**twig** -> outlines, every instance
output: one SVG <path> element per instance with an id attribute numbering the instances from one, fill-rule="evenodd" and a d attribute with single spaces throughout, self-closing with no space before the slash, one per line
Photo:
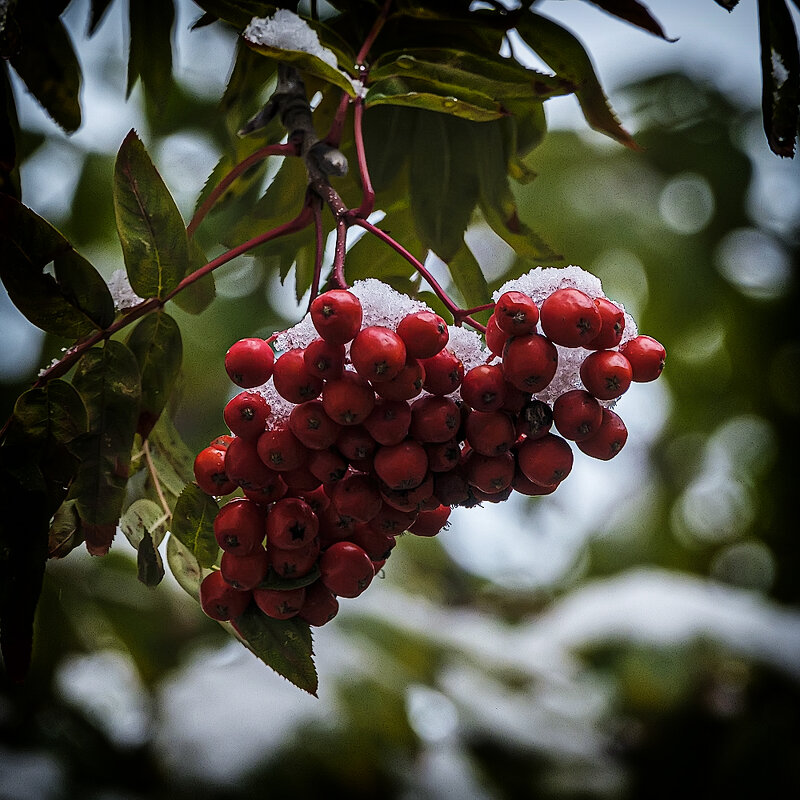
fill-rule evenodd
<path id="1" fill-rule="evenodd" d="M 340 217 L 337 222 L 335 250 L 332 270 L 331 283 L 335 288 L 346 289 L 348 286 L 344 274 L 344 263 L 346 252 L 346 237 L 348 225 L 344 217 Z"/>
<path id="2" fill-rule="evenodd" d="M 375 195 L 368 169 L 363 136 L 363 121 L 364 103 L 363 98 L 359 97 L 355 99 L 354 120 L 354 136 L 358 165 L 362 186 L 362 202 L 354 212 L 354 216 L 364 218 L 368 217 L 374 209 L 375 201 Z"/>
<path id="3" fill-rule="evenodd" d="M 168 518 L 173 514 L 167 502 L 162 489 L 160 481 L 153 462 L 150 450 L 149 441 L 145 440 L 143 444 L 143 450 L 146 463 L 157 494 L 163 510 Z"/>
<path id="4" fill-rule="evenodd" d="M 321 273 L 324 250 L 325 239 L 322 223 L 322 216 L 321 199 L 315 198 L 312 204 L 312 208 L 314 217 L 315 233 L 315 259 L 314 270 L 310 292 L 309 305 L 310 310 L 310 305 L 319 293 L 321 278 Z"/>

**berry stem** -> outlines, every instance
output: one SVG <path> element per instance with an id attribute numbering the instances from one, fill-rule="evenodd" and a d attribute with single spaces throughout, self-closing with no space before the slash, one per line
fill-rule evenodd
<path id="1" fill-rule="evenodd" d="M 387 19 L 392 0 L 385 0 L 380 12 L 373 25 L 366 37 L 356 57 L 356 66 L 359 67 L 363 66 L 370 49 Z"/>
<path id="2" fill-rule="evenodd" d="M 186 229 L 187 235 L 191 238 L 199 225 L 231 184 L 248 169 L 255 164 L 271 156 L 299 156 L 299 149 L 295 142 L 290 141 L 284 144 L 273 144 L 260 148 L 237 164 L 221 179 L 198 208 Z"/>
<path id="3" fill-rule="evenodd" d="M 143 443 L 143 451 L 149 474 L 153 482 L 155 489 L 163 510 L 168 518 L 172 517 L 172 512 L 167 502 L 154 464 L 152 458 L 150 450 L 149 441 L 147 439 Z"/>
<path id="4" fill-rule="evenodd" d="M 363 98 L 359 97 L 355 99 L 354 120 L 354 136 L 357 155 L 358 167 L 362 185 L 362 201 L 358 208 L 353 212 L 354 217 L 366 218 L 374 211 L 375 195 L 369 174 L 365 151 L 363 135 L 363 121 L 364 103 Z"/>
<path id="5" fill-rule="evenodd" d="M 337 219 L 335 250 L 332 269 L 331 284 L 333 288 L 346 289 L 349 288 L 344 275 L 344 264 L 346 252 L 346 237 L 348 225 L 343 216 Z"/>
<path id="6" fill-rule="evenodd" d="M 322 216 L 321 199 L 315 198 L 312 203 L 312 208 L 314 217 L 315 233 L 315 259 L 313 276 L 310 290 L 309 309 L 310 311 L 310 305 L 319 293 L 321 278 L 322 263 L 324 252 L 325 239 L 322 221 Z"/>
<path id="7" fill-rule="evenodd" d="M 324 139 L 326 143 L 334 147 L 338 147 L 341 141 L 346 115 L 351 99 L 347 93 L 343 92 L 332 122 L 328 132 Z"/>

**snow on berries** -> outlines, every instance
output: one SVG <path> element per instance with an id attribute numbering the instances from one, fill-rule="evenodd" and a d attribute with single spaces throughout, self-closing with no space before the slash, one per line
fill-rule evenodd
<path id="1" fill-rule="evenodd" d="M 233 383 L 243 389 L 225 407 L 223 418 L 231 433 L 218 436 L 195 460 L 195 479 L 203 492 L 226 497 L 213 528 L 221 552 L 220 569 L 211 571 L 200 585 L 201 607 L 216 620 L 236 619 L 252 603 L 270 618 L 298 618 L 313 626 L 324 625 L 338 613 L 340 597 L 355 598 L 365 590 L 390 557 L 399 534 L 433 537 L 447 526 L 451 508 L 505 500 L 514 492 L 529 496 L 549 495 L 569 476 L 576 456 L 610 460 L 626 445 L 627 428 L 613 407 L 633 383 L 656 380 L 663 369 L 666 351 L 654 338 L 638 334 L 636 323 L 621 305 L 604 296 L 599 279 L 575 266 L 537 269 L 498 288 L 484 337 L 470 329 L 450 325 L 430 308 L 373 278 L 317 296 L 303 320 L 269 340 L 243 339 L 230 346 L 224 366 Z"/>

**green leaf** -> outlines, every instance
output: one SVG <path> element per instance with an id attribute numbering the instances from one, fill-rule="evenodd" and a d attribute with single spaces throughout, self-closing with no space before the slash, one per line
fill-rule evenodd
<path id="1" fill-rule="evenodd" d="M 169 535 L 167 542 L 167 562 L 173 576 L 181 587 L 192 597 L 199 602 L 199 587 L 203 577 L 202 571 L 196 557 L 175 535 Z"/>
<path id="2" fill-rule="evenodd" d="M 230 23 L 241 30 L 248 24 L 253 17 L 264 17 L 272 15 L 276 9 L 273 4 L 264 3 L 259 0 L 196 0 L 196 4 L 209 13 Z"/>
<path id="3" fill-rule="evenodd" d="M 266 578 L 259 584 L 259 588 L 278 590 L 291 590 L 307 586 L 315 582 L 320 576 L 319 568 L 316 565 L 310 572 L 305 575 L 293 579 L 281 578 L 271 567 Z"/>
<path id="4" fill-rule="evenodd" d="M 5 193 L 19 199 L 21 195 L 18 158 L 17 153 L 17 139 L 19 135 L 19 126 L 15 101 L 9 78 L 8 68 L 4 60 L 0 65 L 0 193 Z"/>
<path id="5" fill-rule="evenodd" d="M 137 550 L 138 580 L 148 586 L 156 586 L 164 576 L 164 569 L 160 554 L 156 549 L 166 534 L 166 522 L 164 510 L 157 504 L 147 499 L 138 499 L 131 504 L 120 519 L 120 527 L 130 543 Z"/>
<path id="6" fill-rule="evenodd" d="M 174 296 L 173 301 L 184 312 L 194 315 L 200 314 L 212 303 L 216 296 L 216 286 L 213 272 L 209 272 L 201 278 L 189 285 Z M 190 273 L 204 266 L 209 260 L 195 239 L 189 239 L 189 269 Z"/>
<path id="7" fill-rule="evenodd" d="M 165 571 L 160 553 L 155 546 L 150 533 L 146 533 L 137 551 L 137 576 L 140 582 L 149 587 L 153 587 L 158 585 L 164 577 Z"/>
<path id="8" fill-rule="evenodd" d="M 474 131 L 474 123 L 439 114 L 420 113 L 411 143 L 410 178 L 410 198 L 418 235 L 423 245 L 431 249 L 444 261 L 449 261 L 461 248 L 464 234 L 478 198 L 479 185 L 473 166 L 472 136 Z"/>
<path id="9" fill-rule="evenodd" d="M 263 90 L 277 72 L 277 64 L 270 59 L 266 59 L 245 45 L 242 39 L 237 39 L 236 54 L 232 71 L 219 105 L 220 110 L 225 116 L 229 133 L 234 134 L 241 128 L 244 121 L 251 118 L 263 105 Z M 249 141 L 246 137 L 242 139 L 234 139 L 233 143 L 235 147 L 239 144 L 244 144 Z M 256 145 L 250 143 L 251 148 Z M 259 141 L 259 147 L 263 142 Z"/>
<path id="10" fill-rule="evenodd" d="M 793 157 L 798 129 L 800 94 L 800 60 L 797 38 L 790 12 L 784 0 L 759 0 L 758 4 L 762 75 L 762 111 L 764 128 L 770 148 L 775 154 L 784 157 Z"/>
<path id="11" fill-rule="evenodd" d="M 30 91 L 56 123 L 69 133 L 77 130 L 81 123 L 80 93 L 81 81 L 80 66 L 67 31 L 58 16 L 58 9 L 42 7 L 41 3 L 20 2 L 16 8 L 16 19 L 20 29 L 20 47 L 10 56 L 10 62 Z"/>
<path id="12" fill-rule="evenodd" d="M 126 343 L 136 358 L 141 376 L 141 400 L 137 431 L 143 438 L 147 437 L 161 414 L 171 393 L 181 367 L 183 350 L 180 330 L 174 319 L 162 311 L 146 315 L 132 330 Z"/>
<path id="13" fill-rule="evenodd" d="M 626 146 L 634 149 L 638 147 L 630 135 L 622 127 L 612 110 L 594 70 L 590 58 L 580 41 L 570 32 L 545 16 L 531 12 L 521 16 L 517 24 L 517 31 L 527 43 L 558 76 L 571 82 L 587 123 L 593 128 L 610 136 Z"/>
<path id="14" fill-rule="evenodd" d="M 245 612 L 235 620 L 234 627 L 244 639 L 249 649 L 268 666 L 298 687 L 316 696 L 318 680 L 313 660 L 313 651 L 311 631 L 307 624 L 296 618 L 285 620 L 274 620 L 263 613 L 252 603 Z"/>
<path id="15" fill-rule="evenodd" d="M 50 526 L 48 541 L 48 558 L 64 558 L 84 541 L 81 531 L 81 522 L 74 499 L 68 499 L 59 507 L 54 516 Z"/>
<path id="16" fill-rule="evenodd" d="M 398 106 L 382 106 L 378 105 L 363 115 L 363 134 L 366 158 L 373 187 L 377 193 L 390 186 L 395 177 L 407 163 L 408 154 L 406 146 L 413 133 L 416 117 L 414 111 Z"/>
<path id="17" fill-rule="evenodd" d="M 417 78 L 390 77 L 372 84 L 367 92 L 365 99 L 365 109 L 381 105 L 393 105 L 406 106 L 481 122 L 500 118 L 506 113 L 501 105 L 485 93 L 440 83 L 434 83 Z"/>
<path id="18" fill-rule="evenodd" d="M 189 483 L 184 489 L 178 498 L 174 511 L 171 529 L 172 534 L 184 545 L 197 560 L 201 567 L 209 568 L 216 563 L 219 552 L 219 548 L 214 535 L 213 523 L 218 511 L 216 500 L 205 494 L 197 485 Z"/>
<path id="19" fill-rule="evenodd" d="M 464 299 L 465 303 L 469 307 L 485 304 L 491 299 L 487 283 L 479 264 L 467 246 L 464 242 L 457 254 L 448 261 L 448 267 L 454 283 Z"/>
<path id="20" fill-rule="evenodd" d="M 70 495 L 76 499 L 87 547 L 92 554 L 104 554 L 109 549 L 123 505 L 130 466 L 131 449 L 137 424 L 140 395 L 139 371 L 135 357 L 125 345 L 115 340 L 108 340 L 102 348 L 91 348 L 77 364 L 73 384 L 83 399 L 89 415 L 89 434 L 73 443 L 72 448 L 81 459 L 81 464 Z"/>
<path id="21" fill-rule="evenodd" d="M 148 440 L 151 460 L 163 489 L 167 491 L 176 498 L 180 495 L 186 484 L 194 480 L 193 465 L 195 456 L 184 442 L 169 416 L 162 414 L 157 423 L 151 432 Z"/>
<path id="22" fill-rule="evenodd" d="M 189 261 L 188 244 L 183 220 L 173 199 L 135 132 L 131 130 L 123 142 L 116 159 L 114 177 L 114 205 L 117 227 L 129 280 L 136 294 L 144 298 L 155 297 L 164 298 L 185 276 Z"/>
<path id="23" fill-rule="evenodd" d="M 172 84 L 172 31 L 175 19 L 175 11 L 172 0 L 129 0 L 129 21 L 130 39 L 126 97 L 129 96 L 137 81 L 141 77 L 145 91 L 154 98 L 161 100 L 168 95 Z"/>
<path id="24" fill-rule="evenodd" d="M 80 395 L 72 385 L 62 380 L 53 380 L 44 386 L 30 389 L 19 397 L 14 407 L 14 417 L 32 442 L 43 444 L 50 440 L 62 444 L 69 444 L 88 430 L 87 410 Z"/>
<path id="25" fill-rule="evenodd" d="M 0 194 L 0 275 L 12 301 L 30 321 L 44 330 L 68 338 L 77 338 L 109 326 L 114 318 L 113 300 L 105 282 L 92 265 L 76 252 L 65 238 L 47 222 L 9 195 Z"/>
<path id="26" fill-rule="evenodd" d="M 644 5 L 636 0 L 588 0 L 605 11 L 647 31 L 661 38 L 669 40 L 660 24 Z"/>

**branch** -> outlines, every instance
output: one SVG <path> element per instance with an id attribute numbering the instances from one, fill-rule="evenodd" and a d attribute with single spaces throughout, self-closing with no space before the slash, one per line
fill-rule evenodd
<path id="1" fill-rule="evenodd" d="M 344 264 L 346 252 L 346 236 L 348 224 L 344 217 L 340 217 L 337 221 L 337 225 L 335 249 L 332 271 L 331 283 L 336 288 L 347 289 L 348 287 L 344 274 Z"/>
<path id="2" fill-rule="evenodd" d="M 354 217 L 366 218 L 373 212 L 375 203 L 375 194 L 368 170 L 363 137 L 363 119 L 364 105 L 363 98 L 359 97 L 355 100 L 354 123 L 354 136 L 359 170 L 362 186 L 362 202 L 354 213 Z"/>
<path id="3" fill-rule="evenodd" d="M 392 0 L 385 0 L 382 8 L 371 29 L 367 35 L 356 57 L 356 67 L 363 67 L 370 49 L 387 19 Z"/>

